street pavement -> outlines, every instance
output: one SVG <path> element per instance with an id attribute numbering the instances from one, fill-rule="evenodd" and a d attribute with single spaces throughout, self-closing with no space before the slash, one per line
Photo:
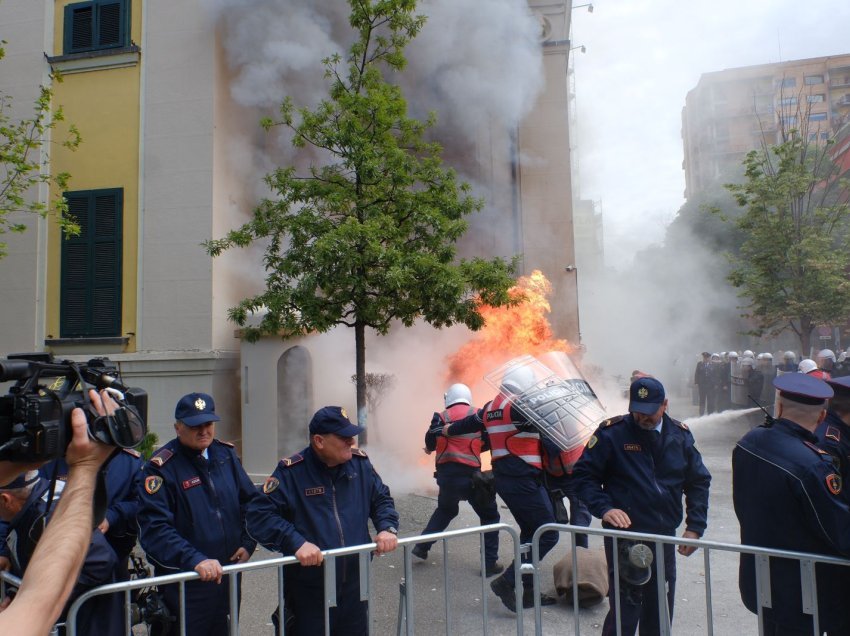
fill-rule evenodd
<path id="1" fill-rule="evenodd" d="M 439 542 L 432 548 L 427 561 L 413 560 L 413 582 L 416 598 L 412 609 L 414 633 L 418 635 L 459 634 L 483 634 L 482 599 L 485 595 L 488 609 L 487 633 L 497 635 L 517 634 L 516 618 L 489 589 L 489 581 L 482 594 L 478 537 L 463 537 L 449 542 L 448 591 L 450 614 L 448 628 L 446 622 L 443 547 Z M 712 474 L 708 528 L 704 538 L 714 542 L 739 543 L 739 529 L 733 508 L 731 492 L 731 453 L 735 443 L 761 417 L 751 411 L 734 411 L 697 418 L 692 417 L 694 409 L 689 400 L 671 398 L 670 414 L 675 418 L 687 420 L 705 462 Z M 737 583 L 738 554 L 713 550 L 711 554 L 710 569 L 713 634 L 757 635 L 756 617 L 744 608 L 740 600 Z M 708 634 L 705 587 L 707 576 L 703 550 L 687 558 L 677 556 L 678 573 L 673 628 L 675 634 Z M 404 575 L 402 550 L 372 561 L 372 635 L 385 636 L 397 634 L 400 596 L 399 587 Z M 277 605 L 277 575 L 275 569 L 247 574 L 243 578 L 241 633 L 252 636 L 274 633 L 268 618 Z M 394 493 L 401 520 L 401 537 L 419 535 L 436 505 L 435 492 Z M 575 617 L 570 598 L 561 597 L 558 604 L 543 608 L 543 634 L 573 634 Z M 569 554 L 569 535 L 562 534 L 559 543 L 543 562 L 542 589 L 554 595 L 552 565 Z M 595 606 L 579 610 L 581 634 L 599 634 L 607 609 L 607 600 Z M 461 513 L 448 529 L 478 526 L 478 520 L 469 506 L 461 505 Z M 512 549 L 509 535 L 501 533 L 501 560 L 506 566 Z M 533 609 L 524 612 L 524 634 L 534 634 Z M 499 499 L 502 521 L 517 527 L 508 510 Z M 591 536 L 591 549 L 602 550 L 602 538 Z M 276 556 L 259 549 L 254 560 Z M 392 488 L 393 474 L 381 474 Z"/>

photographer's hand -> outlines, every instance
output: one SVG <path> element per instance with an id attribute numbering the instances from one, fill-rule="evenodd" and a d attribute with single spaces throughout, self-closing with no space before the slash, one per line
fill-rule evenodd
<path id="1" fill-rule="evenodd" d="M 68 478 L 61 497 L 28 566 L 18 593 L 14 600 L 0 615 L 0 633 L 33 634 L 48 633 L 59 616 L 77 580 L 92 534 L 92 502 L 98 470 L 115 449 L 90 439 L 86 417 L 83 411 L 77 407 L 71 414 L 72 440 L 67 449 L 66 460 L 69 467 Z M 90 398 L 100 416 L 117 406 L 111 398 L 105 395 L 103 399 L 92 389 Z"/>

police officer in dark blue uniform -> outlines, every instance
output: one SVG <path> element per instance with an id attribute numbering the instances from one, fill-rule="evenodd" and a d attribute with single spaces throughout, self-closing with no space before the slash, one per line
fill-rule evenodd
<path id="1" fill-rule="evenodd" d="M 772 426 L 761 426 L 750 431 L 738 442 L 733 452 L 733 498 L 735 511 L 740 523 L 742 544 L 785 550 L 850 557 L 850 509 L 845 498 L 844 483 L 829 454 L 820 448 L 814 431 L 826 415 L 825 404 L 834 392 L 823 380 L 805 374 L 783 374 L 774 379 L 773 384 L 778 391 L 776 419 Z M 770 578 L 771 608 L 762 608 L 765 635 L 801 636 L 813 634 L 812 615 L 803 612 L 801 588 L 801 569 L 798 561 L 770 558 Z M 847 634 L 850 629 L 847 598 L 848 568 L 816 564 L 816 574 L 819 627 L 831 634 Z M 742 600 L 751 613 L 758 613 L 754 556 L 741 554 L 739 584 Z"/>
<path id="2" fill-rule="evenodd" d="M 245 510 L 251 500 L 262 496 L 246 474 L 231 444 L 215 440 L 215 422 L 219 420 L 212 397 L 203 393 L 192 393 L 180 398 L 175 411 L 177 437 L 158 450 L 144 467 L 142 484 L 139 493 L 139 540 L 158 575 L 194 570 L 200 575 L 200 579 L 185 584 L 187 634 L 207 636 L 228 634 L 228 615 L 239 608 L 229 608 L 228 585 L 222 585 L 222 566 L 248 561 L 256 546 L 245 529 Z M 179 608 L 178 586 L 169 584 L 163 591 L 165 601 L 174 616 Z"/>
<path id="3" fill-rule="evenodd" d="M 850 477 L 850 377 L 844 376 L 825 381 L 833 388 L 834 396 L 830 401 L 825 418 L 818 426 L 815 432 L 818 438 L 820 447 L 830 453 L 833 457 L 844 484 L 847 484 Z"/>
<path id="4" fill-rule="evenodd" d="M 106 468 L 105 478 L 106 496 L 106 510 L 104 518 L 97 527 L 104 535 L 116 554 L 117 559 L 116 580 L 129 580 L 128 558 L 136 544 L 138 531 L 137 514 L 139 505 L 138 492 L 144 462 L 139 452 L 133 449 L 121 449 L 110 460 Z M 43 465 L 39 471 L 46 480 L 56 479 L 64 483 L 67 479 L 68 467 L 63 457 Z"/>
<path id="5" fill-rule="evenodd" d="M 323 574 L 321 550 L 372 543 L 368 525 L 370 518 L 377 532 L 374 541 L 379 555 L 396 549 L 399 517 L 388 487 L 382 481 L 364 452 L 353 447 L 355 439 L 364 429 L 351 423 L 344 409 L 337 406 L 327 406 L 316 412 L 309 425 L 310 445 L 300 453 L 281 460 L 262 488 L 265 496 L 249 505 L 248 526 L 252 536 L 269 549 L 298 557 L 299 564 L 285 568 L 285 602 L 287 613 L 294 616 L 294 628 L 285 633 L 300 636 L 311 636 L 324 633 L 324 609 Z M 352 555 L 336 560 L 337 605 L 329 610 L 330 634 L 352 636 L 369 634 L 366 602 L 360 601 L 359 576 L 359 556 Z"/>
<path id="6" fill-rule="evenodd" d="M 51 484 L 45 479 L 41 478 L 38 471 L 33 470 L 22 474 L 8 484 L 0 486 L 0 516 L 7 525 L 11 571 L 18 576 L 23 576 L 49 519 L 48 498 Z M 114 582 L 117 559 L 114 552 L 100 531 L 95 529 L 79 576 L 60 618 L 63 622 L 68 608 L 83 593 L 96 587 Z M 82 604 L 76 620 L 77 631 L 81 634 L 117 634 L 123 631 L 122 607 L 123 599 L 120 594 L 98 596 Z"/>
<path id="7" fill-rule="evenodd" d="M 590 439 L 574 470 L 574 476 L 579 496 L 588 506 L 592 514 L 601 519 L 603 527 L 672 536 L 681 522 L 683 514 L 682 497 L 684 493 L 686 506 L 686 528 L 682 536 L 686 538 L 700 538 L 705 530 L 711 477 L 695 445 L 693 436 L 686 426 L 668 416 L 664 387 L 656 378 L 642 376 L 630 385 L 629 414 L 608 420 L 601 425 Z M 621 629 L 624 636 L 633 635 L 639 622 L 641 635 L 660 634 L 658 588 L 656 578 L 657 568 L 653 567 L 648 581 L 638 587 L 620 573 L 620 589 Z M 603 628 L 603 635 L 616 634 L 613 540 L 605 538 L 605 547 L 609 573 L 609 609 Z M 669 618 L 672 622 L 675 588 L 676 571 L 674 544 L 664 544 L 664 560 Z M 677 552 L 687 557 L 695 551 L 695 547 L 680 546 Z M 654 557 L 655 543 L 648 545 Z M 621 555 L 619 562 L 626 566 Z"/>

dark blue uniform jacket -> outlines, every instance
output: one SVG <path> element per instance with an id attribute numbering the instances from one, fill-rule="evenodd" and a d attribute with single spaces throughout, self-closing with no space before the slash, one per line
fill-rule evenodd
<path id="1" fill-rule="evenodd" d="M 779 419 L 771 428 L 759 427 L 747 433 L 738 443 L 733 452 L 733 498 L 735 511 L 740 523 L 742 544 L 802 552 L 850 557 L 850 513 L 830 455 L 817 447 L 815 435 L 789 420 Z M 798 562 L 772 558 L 770 562 L 772 603 L 774 619 L 796 629 L 810 629 L 811 621 L 802 615 L 800 573 Z M 816 569 L 820 624 L 821 629 L 847 628 L 846 596 L 849 570 L 841 566 L 817 565 Z M 749 610 L 756 613 L 754 558 L 750 555 L 741 555 L 739 581 L 742 599 Z"/>
<path id="2" fill-rule="evenodd" d="M 106 537 L 119 559 L 119 568 L 125 566 L 121 561 L 126 560 L 136 543 L 138 528 L 136 517 L 139 505 L 138 490 L 142 474 L 141 470 L 144 462 L 139 453 L 131 449 L 122 449 L 109 460 L 106 469 L 105 483 L 107 502 L 105 517 L 109 524 Z M 60 458 L 42 466 L 39 470 L 43 478 L 50 480 L 55 475 L 57 479 L 63 482 L 67 480 L 68 468 L 65 458 Z"/>
<path id="3" fill-rule="evenodd" d="M 190 571 L 203 560 L 216 559 L 223 565 L 229 564 L 231 556 L 242 546 L 252 554 L 257 544 L 247 533 L 244 520 L 246 507 L 251 500 L 262 496 L 245 472 L 232 447 L 216 439 L 208 449 L 209 461 L 204 460 L 197 451 L 187 448 L 175 438 L 159 449 L 145 466 L 139 492 L 139 540 L 148 557 L 155 565 L 159 574 L 169 573 L 162 570 Z"/>
<path id="4" fill-rule="evenodd" d="M 23 576 L 44 530 L 47 507 L 46 497 L 49 486 L 48 480 L 41 479 L 35 486 L 23 507 L 9 523 L 8 532 L 15 535 L 13 562 L 13 572 L 18 576 Z M 83 593 L 96 587 L 114 582 L 114 577 L 117 560 L 113 550 L 99 530 L 93 530 L 90 544 L 79 576 L 60 618 L 63 622 L 68 607 Z M 78 634 L 106 634 L 119 633 L 123 624 L 121 619 L 122 597 L 118 595 L 97 596 L 84 603 L 77 616 Z M 54 503 L 51 512 L 56 508 Z"/>
<path id="5" fill-rule="evenodd" d="M 289 555 L 293 554 L 307 540 L 322 550 L 371 543 L 368 524 L 370 518 L 378 532 L 391 527 L 397 528 L 399 519 L 389 489 L 382 481 L 363 451 L 355 449 L 351 461 L 329 469 L 309 446 L 299 454 L 281 460 L 263 487 L 266 496 L 257 501 L 252 501 L 248 510 L 248 522 L 251 535 L 267 548 Z M 308 568 L 320 575 L 320 568 Z"/>
<path id="6" fill-rule="evenodd" d="M 838 415 L 830 409 L 827 413 L 826 417 L 815 432 L 818 439 L 818 446 L 830 453 L 834 459 L 845 485 L 850 477 L 850 426 L 844 423 Z"/>
<path id="7" fill-rule="evenodd" d="M 630 531 L 673 535 L 683 518 L 682 494 L 686 501 L 686 528 L 701 536 L 706 528 L 710 481 L 711 477 L 695 445 L 693 436 L 686 426 L 664 414 L 659 447 L 654 454 L 648 437 L 630 415 L 614 418 L 602 424 L 588 442 L 573 472 L 576 490 L 580 499 L 587 505 L 593 515 L 600 518 L 610 509 L 617 508 L 626 512 L 632 523 Z"/>

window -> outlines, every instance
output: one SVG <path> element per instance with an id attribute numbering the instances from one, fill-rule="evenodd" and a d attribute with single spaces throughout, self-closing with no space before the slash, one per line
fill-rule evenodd
<path id="1" fill-rule="evenodd" d="M 63 54 L 68 54 L 89 51 L 126 47 L 129 43 L 129 0 L 92 0 L 88 2 L 75 3 L 66 6 L 64 16 L 64 37 Z"/>
<path id="2" fill-rule="evenodd" d="M 827 112 L 821 113 L 811 113 L 808 118 L 809 122 L 823 121 L 827 121 Z"/>
<path id="3" fill-rule="evenodd" d="M 804 85 L 815 85 L 820 84 L 824 82 L 824 75 L 808 75 L 804 77 Z"/>
<path id="4" fill-rule="evenodd" d="M 820 138 L 825 141 L 829 139 L 830 135 L 828 131 L 824 131 L 820 133 Z"/>
<path id="5" fill-rule="evenodd" d="M 60 308 L 60 337 L 65 338 L 119 336 L 121 331 L 122 227 L 123 205 L 123 188 L 65 193 L 71 215 L 75 217 L 81 229 L 80 235 L 62 240 Z"/>
<path id="6" fill-rule="evenodd" d="M 788 116 L 782 118 L 782 126 L 787 127 L 796 126 L 797 122 L 797 116 Z"/>
<path id="7" fill-rule="evenodd" d="M 794 97 L 785 97 L 780 99 L 780 105 L 785 106 L 793 105 L 797 105 L 798 101 L 796 96 Z"/>
<path id="8" fill-rule="evenodd" d="M 807 96 L 807 103 L 821 103 L 825 101 L 825 94 L 814 94 Z"/>
<path id="9" fill-rule="evenodd" d="M 780 88 L 784 89 L 787 88 L 792 88 L 796 87 L 796 78 L 785 78 L 778 82 Z"/>

